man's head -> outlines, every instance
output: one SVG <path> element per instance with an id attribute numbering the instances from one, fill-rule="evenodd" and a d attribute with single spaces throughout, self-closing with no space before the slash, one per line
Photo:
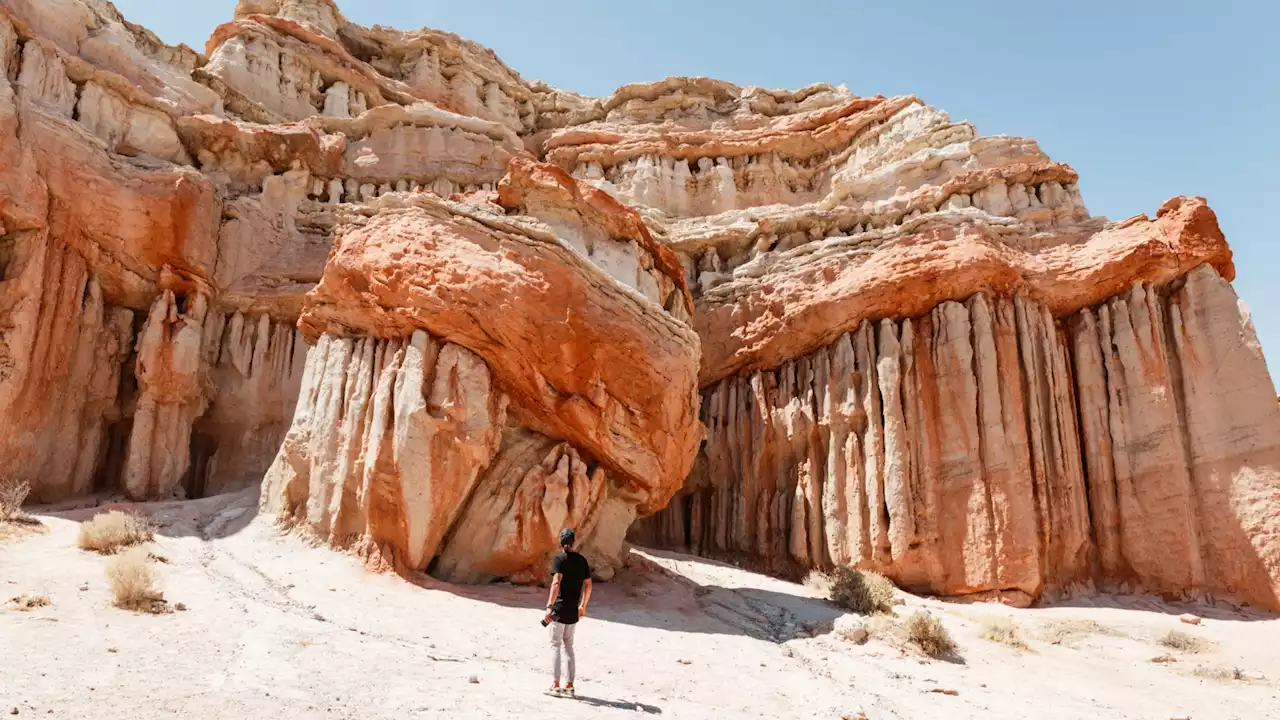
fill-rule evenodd
<path id="1" fill-rule="evenodd" d="M 562 548 L 566 550 L 572 549 L 576 538 L 575 531 L 571 528 L 565 528 L 560 532 L 559 541 Z"/>

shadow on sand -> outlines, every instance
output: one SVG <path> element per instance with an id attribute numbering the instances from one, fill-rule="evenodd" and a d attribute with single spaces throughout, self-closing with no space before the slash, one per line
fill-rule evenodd
<path id="1" fill-rule="evenodd" d="M 844 610 L 823 599 L 751 587 L 734 588 L 700 583 L 690 577 L 673 572 L 645 556 L 678 559 L 681 563 L 710 568 L 731 566 L 707 559 L 657 551 L 631 552 L 626 566 L 612 581 L 595 583 L 590 608 L 590 617 L 608 622 L 680 632 L 747 636 L 776 643 L 830 632 L 835 619 L 845 614 Z M 528 587 L 499 583 L 481 586 L 454 585 L 423 574 L 411 579 L 420 587 L 505 607 L 529 609 L 532 623 L 541 617 L 547 594 L 546 587 Z"/>
<path id="2" fill-rule="evenodd" d="M 620 700 L 609 700 L 581 695 L 577 695 L 574 699 L 579 702 L 596 707 L 604 707 L 628 711 L 640 712 L 646 714 L 662 714 L 662 709 L 656 706 L 632 701 Z"/>
<path id="3" fill-rule="evenodd" d="M 700 583 L 691 577 L 667 569 L 647 556 L 705 568 L 744 569 L 716 560 L 669 551 L 637 548 L 614 580 L 595 584 L 591 616 L 611 622 L 683 632 L 740 635 L 781 643 L 799 637 L 809 637 L 831 632 L 834 620 L 846 612 L 825 599 L 758 588 L 732 588 Z M 114 509 L 144 514 L 152 520 L 156 534 L 167 537 L 198 537 L 205 540 L 223 539 L 241 532 L 257 518 L 260 489 L 256 485 L 233 492 L 199 499 L 133 503 L 117 495 L 100 494 L 56 504 L 28 508 L 33 516 L 50 515 L 79 523 Z M 1275 620 L 1280 614 L 1218 600 L 1196 601 L 1103 592 L 1068 597 L 1037 603 L 1036 607 L 1083 608 L 1109 608 L 1178 616 L 1191 613 L 1205 619 L 1246 622 Z M 527 608 L 539 614 L 545 602 L 546 588 L 497 583 L 483 586 L 455 585 L 421 574 L 408 579 L 415 585 L 506 607 Z"/>
<path id="4" fill-rule="evenodd" d="M 166 537 L 197 537 L 207 540 L 226 538 L 245 529 L 257 516 L 260 491 L 256 485 L 235 492 L 193 500 L 177 500 L 134 503 L 118 496 L 97 495 L 58 504 L 30 508 L 34 515 L 51 515 L 67 520 L 82 523 L 99 514 L 117 510 L 142 514 L 149 519 L 156 534 Z"/>
<path id="5" fill-rule="evenodd" d="M 1104 608 L 1157 613 L 1174 616 L 1190 614 L 1209 620 L 1232 621 L 1265 621 L 1277 619 L 1280 615 L 1248 606 L 1240 607 L 1221 601 L 1203 602 L 1179 600 L 1167 600 L 1157 596 L 1114 594 L 1097 594 L 1066 598 L 1043 603 L 1037 607 L 1068 608 Z"/>

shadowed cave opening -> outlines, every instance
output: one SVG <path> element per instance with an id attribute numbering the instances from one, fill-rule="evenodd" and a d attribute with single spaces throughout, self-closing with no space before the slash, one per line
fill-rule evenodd
<path id="1" fill-rule="evenodd" d="M 213 461 L 218 449 L 218 440 L 216 436 L 197 428 L 192 431 L 190 442 L 190 457 L 188 469 L 182 480 L 182 485 L 187 499 L 199 499 L 205 497 L 210 474 L 215 466 Z"/>
<path id="2" fill-rule="evenodd" d="M 102 461 L 94 480 L 93 492 L 101 492 L 118 489 L 126 460 L 128 443 L 132 430 L 133 423 L 131 418 L 124 418 L 108 426 L 102 450 Z"/>

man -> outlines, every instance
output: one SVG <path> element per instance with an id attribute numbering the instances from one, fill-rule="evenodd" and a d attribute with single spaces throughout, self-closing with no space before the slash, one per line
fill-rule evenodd
<path id="1" fill-rule="evenodd" d="M 571 697 L 575 694 L 574 684 L 575 674 L 574 632 L 579 618 L 585 616 L 591 592 L 590 569 L 586 558 L 572 549 L 576 539 L 574 529 L 566 528 L 561 531 L 559 539 L 562 550 L 554 559 L 553 578 L 548 598 L 547 613 L 542 624 L 550 626 L 553 655 L 553 684 L 548 693 L 556 696 L 567 695 Z M 567 682 L 562 691 L 560 684 L 561 672 L 561 652 L 562 644 L 567 656 Z"/>

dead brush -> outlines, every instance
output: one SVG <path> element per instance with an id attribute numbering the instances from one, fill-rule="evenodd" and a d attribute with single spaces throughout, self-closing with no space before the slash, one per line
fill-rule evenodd
<path id="1" fill-rule="evenodd" d="M 1195 654 L 1203 652 L 1211 648 L 1213 643 L 1178 630 L 1169 630 L 1157 639 L 1159 644 L 1170 649 L 1190 654 Z"/>
<path id="2" fill-rule="evenodd" d="M 37 520 L 23 511 L 22 507 L 30 491 L 29 483 L 10 478 L 0 479 L 0 522 L 7 522 L 29 524 L 38 524 Z"/>
<path id="3" fill-rule="evenodd" d="M 839 566 L 829 574 L 829 598 L 835 603 L 848 610 L 861 615 L 870 615 L 892 612 L 896 587 L 889 579 L 878 573 L 860 570 L 845 566 Z"/>
<path id="4" fill-rule="evenodd" d="M 116 510 L 99 514 L 81 524 L 78 544 L 81 549 L 106 554 L 112 554 L 123 548 L 132 546 L 152 540 L 153 534 L 146 518 Z"/>
<path id="5" fill-rule="evenodd" d="M 1213 666 L 1201 666 L 1192 670 L 1192 674 L 1197 677 L 1224 683 L 1236 681 L 1240 681 L 1245 679 L 1241 671 L 1237 668 L 1233 666 L 1221 665 Z"/>
<path id="6" fill-rule="evenodd" d="M 1065 619 L 1047 624 L 1044 629 L 1042 635 L 1049 644 L 1056 645 L 1070 645 L 1075 641 L 1093 635 L 1121 636 L 1120 632 L 1089 619 Z"/>
<path id="7" fill-rule="evenodd" d="M 830 596 L 832 581 L 830 575 L 820 570 L 810 570 L 804 578 L 802 584 L 806 587 L 828 597 Z"/>
<path id="8" fill-rule="evenodd" d="M 917 611 L 907 618 L 905 625 L 906 639 L 930 657 L 939 658 L 956 654 L 957 647 L 949 633 L 938 618 L 925 611 Z"/>
<path id="9" fill-rule="evenodd" d="M 1004 645 L 1019 650 L 1030 650 L 1030 647 L 1022 635 L 1019 625 L 1012 619 L 998 616 L 984 617 L 981 621 L 981 637 L 986 640 Z"/>
<path id="10" fill-rule="evenodd" d="M 149 555 L 145 548 L 133 547 L 109 559 L 106 566 L 106 572 L 116 607 L 137 612 L 156 614 L 162 614 L 171 612 L 167 602 L 158 587 L 155 575 L 149 563 Z"/>
<path id="11" fill-rule="evenodd" d="M 16 610 L 23 612 L 28 612 L 35 609 L 49 606 L 52 604 L 47 595 L 39 594 L 24 593 L 10 599 L 9 604 Z"/>

